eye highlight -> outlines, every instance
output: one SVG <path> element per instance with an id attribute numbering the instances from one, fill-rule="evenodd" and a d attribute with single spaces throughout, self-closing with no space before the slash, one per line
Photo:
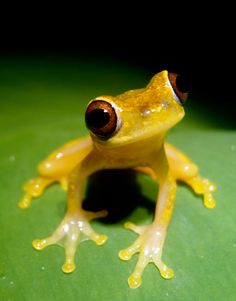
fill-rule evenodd
<path id="1" fill-rule="evenodd" d="M 95 135 L 102 139 L 106 140 L 108 139 L 117 131 L 118 127 L 118 118 L 116 112 L 114 108 L 109 102 L 102 100 L 95 100 L 88 105 L 85 115 L 85 120 L 87 128 Z"/>
<path id="2" fill-rule="evenodd" d="M 172 87 L 179 101 L 179 103 L 183 105 L 184 104 L 186 100 L 188 95 L 188 91 L 189 85 L 185 77 L 175 73 L 169 72 L 168 75 L 169 80 Z"/>

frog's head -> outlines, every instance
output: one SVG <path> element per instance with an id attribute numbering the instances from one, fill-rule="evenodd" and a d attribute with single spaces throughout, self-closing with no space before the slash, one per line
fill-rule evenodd
<path id="1" fill-rule="evenodd" d="M 145 139 L 150 137 L 163 135 L 172 127 L 182 119 L 184 114 L 183 104 L 187 97 L 187 93 L 184 88 L 181 82 L 181 77 L 174 73 L 170 73 L 163 71 L 154 76 L 149 83 L 146 88 L 141 89 L 131 90 L 117 96 L 101 96 L 91 101 L 88 105 L 85 115 L 86 124 L 91 133 L 93 140 L 97 143 L 112 147 L 126 144 Z"/>

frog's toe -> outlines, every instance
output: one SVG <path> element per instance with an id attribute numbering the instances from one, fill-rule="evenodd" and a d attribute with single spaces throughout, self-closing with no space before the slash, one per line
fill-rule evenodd
<path id="1" fill-rule="evenodd" d="M 102 218 L 106 217 L 108 215 L 108 211 L 106 210 L 102 210 L 100 211 L 95 212 L 89 211 L 88 211 L 85 213 L 88 220 L 94 220 L 92 219 Z"/>
<path id="2" fill-rule="evenodd" d="M 208 209 L 213 209 L 216 205 L 216 203 L 211 193 L 206 193 L 204 196 L 204 203 L 205 207 L 210 208 Z"/>
<path id="3" fill-rule="evenodd" d="M 128 247 L 130 248 L 120 250 L 118 254 L 119 258 L 126 261 L 126 260 L 130 260 L 132 256 L 136 253 L 136 249 L 135 251 L 132 247 Z"/>
<path id="4" fill-rule="evenodd" d="M 103 235 L 95 234 L 92 236 L 91 235 L 91 240 L 92 240 L 98 245 L 102 245 L 107 241 L 108 237 L 108 236 L 101 234 Z"/>
<path id="5" fill-rule="evenodd" d="M 127 248 L 120 251 L 118 255 L 120 259 L 124 260 L 128 260 L 136 253 L 137 253 L 140 247 L 142 242 L 142 238 L 140 236 L 132 245 Z M 126 222 L 124 225 L 125 228 L 131 230 L 140 235 L 144 232 L 147 227 L 148 226 L 138 226 L 131 222 Z"/>
<path id="6" fill-rule="evenodd" d="M 42 177 L 41 179 L 40 177 L 38 178 L 32 179 L 25 183 L 23 187 L 23 190 L 27 193 L 31 195 L 33 196 L 31 197 L 37 197 L 41 195 L 43 190 L 44 190 L 45 184 L 44 186 L 45 182 Z"/>
<path id="7" fill-rule="evenodd" d="M 126 261 L 131 259 L 132 256 L 136 253 L 137 253 L 140 247 L 140 242 L 138 238 L 132 245 L 125 249 L 122 249 L 118 254 L 119 258 Z"/>
<path id="8" fill-rule="evenodd" d="M 70 273 L 71 273 L 75 270 L 76 266 L 75 265 L 73 260 L 73 262 L 71 261 L 66 261 L 63 265 L 62 267 L 62 271 L 67 274 Z"/>
<path id="9" fill-rule="evenodd" d="M 146 227 L 147 226 L 138 226 L 131 222 L 126 222 L 124 225 L 125 228 L 131 230 L 140 235 L 145 231 Z"/>
<path id="10" fill-rule="evenodd" d="M 128 278 L 128 283 L 131 289 L 132 288 L 137 288 L 141 285 L 142 279 L 142 275 L 145 268 L 149 262 L 149 261 L 148 257 L 143 254 L 140 254 L 138 260 L 138 261 L 135 268 L 133 272 Z"/>
<path id="11" fill-rule="evenodd" d="M 63 177 L 65 178 L 61 178 L 59 181 L 61 188 L 65 191 L 69 190 L 68 189 L 68 177 Z"/>
<path id="12" fill-rule="evenodd" d="M 19 208 L 24 209 L 28 208 L 31 204 L 32 198 L 32 196 L 30 194 L 26 193 L 20 200 L 18 204 Z"/>
<path id="13" fill-rule="evenodd" d="M 132 274 L 133 275 L 129 276 L 128 281 L 129 287 L 134 289 L 139 287 L 141 285 L 142 281 L 142 277 L 140 275 Z"/>
<path id="14" fill-rule="evenodd" d="M 43 249 L 48 245 L 46 239 L 35 239 L 32 243 L 32 244 L 34 248 L 34 249 L 38 250 L 42 250 Z"/>
<path id="15" fill-rule="evenodd" d="M 174 273 L 173 269 L 172 269 L 168 267 L 164 263 L 159 257 L 157 258 L 156 259 L 154 255 L 153 260 L 154 264 L 155 264 L 159 271 L 161 276 L 165 279 L 170 279 L 174 277 Z"/>
<path id="16" fill-rule="evenodd" d="M 64 245 L 65 249 L 65 261 L 62 267 L 62 271 L 65 273 L 70 273 L 74 271 L 76 267 L 74 257 L 75 259 L 76 248 L 77 250 L 78 235 L 75 235 L 74 239 L 72 240 L 68 240 L 66 244 Z"/>
<path id="17" fill-rule="evenodd" d="M 161 270 L 160 271 L 161 276 L 166 279 L 172 279 L 174 276 L 174 270 L 170 268 L 167 267 Z"/>
<path id="18" fill-rule="evenodd" d="M 210 208 L 210 209 L 215 207 L 216 203 L 212 194 L 216 189 L 216 185 L 212 182 L 207 179 L 204 179 L 203 184 L 204 182 L 204 193 L 203 200 L 205 207 Z"/>

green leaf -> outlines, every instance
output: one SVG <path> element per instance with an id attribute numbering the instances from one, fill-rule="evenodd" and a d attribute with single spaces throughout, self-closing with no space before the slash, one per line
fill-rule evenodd
<path id="1" fill-rule="evenodd" d="M 157 189 L 154 183 L 146 176 L 139 176 L 138 180 L 140 187 L 136 189 L 145 201 L 134 203 L 124 215 L 112 222 L 99 220 L 92 222 L 96 231 L 109 235 L 109 240 L 104 246 L 98 247 L 90 241 L 81 244 L 76 255 L 77 270 L 68 276 L 61 272 L 64 256 L 62 248 L 55 246 L 47 248 L 41 252 L 35 251 L 31 245 L 33 239 L 49 235 L 63 218 L 66 206 L 66 194 L 57 186 L 50 187 L 42 197 L 33 202 L 31 207 L 25 211 L 16 207 L 22 193 L 21 187 L 24 182 L 36 175 L 36 165 L 52 150 L 69 140 L 86 134 L 83 115 L 87 102 L 96 95 L 109 94 L 115 95 L 129 89 L 142 87 L 146 85 L 151 75 L 145 70 L 119 62 L 91 60 L 68 59 L 54 60 L 47 58 L 18 58 L 6 59 L 0 58 L 0 189 L 1 193 L 0 210 L 0 300 L 112 300 L 117 301 L 130 300 L 134 301 L 155 300 L 235 300 L 236 296 L 236 217 L 235 185 L 236 177 L 236 134 L 232 129 L 228 129 L 220 119 L 218 126 L 210 121 L 215 107 L 199 106 L 196 100 L 190 98 L 187 103 L 186 118 L 169 133 L 168 140 L 189 155 L 200 166 L 201 174 L 215 182 L 218 188 L 215 194 L 217 205 L 213 211 L 204 208 L 201 198 L 197 196 L 187 187 L 183 185 L 178 186 L 175 210 L 169 229 L 163 255 L 166 263 L 175 270 L 175 277 L 171 280 L 162 279 L 157 269 L 151 263 L 144 272 L 142 287 L 132 291 L 127 284 L 127 279 L 136 264 L 137 256 L 127 262 L 121 261 L 117 255 L 119 250 L 131 244 L 136 236 L 123 228 L 123 224 L 127 219 L 141 224 L 150 223 L 153 215 L 154 202 Z"/>

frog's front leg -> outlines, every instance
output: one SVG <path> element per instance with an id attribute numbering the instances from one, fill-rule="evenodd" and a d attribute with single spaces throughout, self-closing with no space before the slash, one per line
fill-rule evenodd
<path id="1" fill-rule="evenodd" d="M 132 230 L 140 235 L 135 242 L 129 247 L 119 252 L 119 257 L 124 260 L 129 260 L 135 253 L 139 253 L 138 261 L 134 270 L 130 277 L 128 279 L 128 283 L 131 288 L 137 288 L 141 283 L 142 274 L 148 263 L 153 262 L 159 270 L 162 277 L 169 279 L 173 277 L 174 273 L 162 260 L 162 254 L 168 226 L 173 210 L 176 191 L 176 182 L 169 171 L 167 169 L 167 163 L 165 163 L 163 167 L 165 170 L 160 179 L 159 194 L 153 224 L 146 226 L 137 226 L 129 222 L 125 224 L 125 227 Z"/>
<path id="2" fill-rule="evenodd" d="M 90 221 L 93 219 L 107 216 L 107 211 L 93 212 L 88 212 L 82 209 L 82 195 L 85 179 L 92 173 L 98 170 L 100 167 L 98 160 L 94 160 L 93 154 L 89 154 L 87 158 L 73 170 L 69 177 L 68 196 L 68 201 L 67 212 L 62 222 L 53 234 L 46 238 L 33 240 L 34 249 L 41 250 L 47 246 L 57 244 L 65 248 L 65 262 L 62 267 L 63 272 L 68 273 L 72 272 L 75 268 L 75 263 L 74 259 L 77 247 L 80 242 L 87 240 L 93 240 L 98 245 L 102 245 L 107 240 L 107 236 L 98 234 L 91 228 Z"/>

